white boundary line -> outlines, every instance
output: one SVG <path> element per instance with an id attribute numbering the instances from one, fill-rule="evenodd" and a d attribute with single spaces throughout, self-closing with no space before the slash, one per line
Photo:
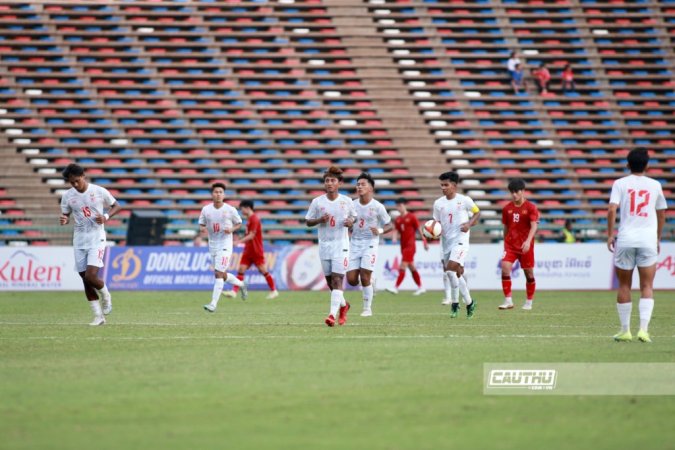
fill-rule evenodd
<path id="1" fill-rule="evenodd" d="M 427 340 L 460 339 L 558 339 L 601 339 L 611 341 L 612 335 L 525 335 L 521 334 L 505 335 L 467 335 L 449 334 L 447 335 L 401 335 L 397 336 L 389 335 L 343 335 L 339 336 L 321 335 L 221 335 L 195 336 L 158 336 L 154 337 L 140 336 L 40 336 L 18 337 L 0 337 L 2 341 L 15 340 L 100 340 L 118 341 L 187 340 L 242 340 L 253 339 L 258 340 L 263 339 L 314 340 L 322 338 L 327 339 L 366 340 L 382 339 L 386 340 L 393 339 Z M 660 336 L 656 339 L 674 339 L 675 336 Z"/>

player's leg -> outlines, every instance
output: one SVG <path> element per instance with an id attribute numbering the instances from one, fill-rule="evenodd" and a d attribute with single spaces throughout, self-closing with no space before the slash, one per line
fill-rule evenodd
<path id="1" fill-rule="evenodd" d="M 501 310 L 513 309 L 512 292 L 512 288 L 511 273 L 513 264 L 517 257 L 514 253 L 507 251 L 503 252 L 501 264 L 501 276 L 502 288 L 504 296 L 504 301 L 498 308 Z"/>
<path id="2" fill-rule="evenodd" d="M 87 249 L 74 249 L 75 265 L 76 270 L 82 279 L 86 298 L 91 309 L 94 315 L 94 318 L 90 325 L 95 326 L 105 324 L 105 319 L 102 310 L 97 289 L 103 286 L 102 280 L 98 280 L 98 271 L 96 266 L 89 267 L 90 251 Z M 91 264 L 97 264 L 94 260 Z"/>
<path id="3" fill-rule="evenodd" d="M 95 288 L 87 281 L 86 274 L 86 268 L 85 270 L 78 272 L 83 281 L 85 295 L 88 301 L 90 307 L 94 316 L 94 317 L 90 325 L 94 326 L 101 325 L 105 324 L 105 320 L 99 300 L 98 294 Z"/>
<path id="4" fill-rule="evenodd" d="M 247 258 L 245 254 L 242 255 L 239 266 L 238 266 L 236 278 L 241 281 L 244 282 L 245 272 L 250 268 L 250 262 Z M 231 290 L 223 291 L 222 295 L 231 298 L 235 298 L 240 287 L 234 284 Z"/>
<path id="5" fill-rule="evenodd" d="M 372 305 L 374 293 L 372 275 L 377 258 L 377 246 L 368 247 L 368 251 L 366 251 L 360 259 L 360 263 L 359 274 L 362 287 L 363 309 L 361 316 L 366 317 L 372 316 Z"/>
<path id="6" fill-rule="evenodd" d="M 531 246 L 527 253 L 520 255 L 519 260 L 526 279 L 526 300 L 523 306 L 523 310 L 531 310 L 535 292 L 536 290 L 536 283 L 534 275 L 534 246 Z"/>
<path id="7" fill-rule="evenodd" d="M 640 327 L 636 338 L 642 342 L 651 342 L 648 329 L 654 307 L 653 284 L 656 272 L 656 263 L 658 254 L 656 250 L 647 248 L 640 248 L 637 254 L 637 263 L 640 282 L 640 298 L 639 305 Z"/>
<path id="8" fill-rule="evenodd" d="M 614 257 L 615 270 L 618 281 L 617 300 L 616 304 L 621 326 L 621 331 L 614 336 L 615 341 L 632 341 L 632 336 L 630 329 L 630 320 L 632 311 L 631 290 L 633 273 L 635 265 L 635 249 L 631 248 L 620 248 L 615 248 Z"/>
<path id="9" fill-rule="evenodd" d="M 468 245 L 457 245 L 452 249 L 448 263 L 446 266 L 446 272 L 450 278 L 453 287 L 458 287 L 460 293 L 464 299 L 464 301 L 467 306 L 467 317 L 469 318 L 473 317 L 475 311 L 476 305 L 471 296 L 468 286 L 464 277 L 460 277 L 457 275 L 463 273 L 462 267 L 465 259 L 468 253 Z"/>
<path id="10" fill-rule="evenodd" d="M 266 296 L 266 299 L 273 299 L 278 297 L 279 295 L 278 291 L 277 291 L 275 282 L 271 274 L 267 269 L 267 266 L 263 255 L 262 259 L 256 262 L 256 266 L 259 272 L 262 274 L 266 281 L 271 292 Z"/>
<path id="11" fill-rule="evenodd" d="M 418 296 L 424 294 L 427 290 L 423 287 L 421 277 L 416 267 L 412 261 L 409 265 L 410 270 L 414 281 L 418 288 L 413 294 L 414 296 Z"/>
<path id="12" fill-rule="evenodd" d="M 409 263 L 409 252 L 402 250 L 401 256 L 402 258 L 399 268 L 399 270 L 395 284 L 393 287 L 387 287 L 386 290 L 393 294 L 398 294 L 398 290 L 404 279 Z"/>
<path id="13" fill-rule="evenodd" d="M 214 284 L 212 290 L 212 297 L 210 303 L 203 305 L 204 309 L 209 312 L 213 312 L 216 310 L 221 294 L 222 294 L 225 281 L 225 273 L 221 271 L 216 270 L 214 273 Z"/>
<path id="14" fill-rule="evenodd" d="M 90 285 L 94 287 L 99 295 L 101 302 L 102 310 L 104 315 L 109 315 L 112 311 L 112 299 L 109 291 L 103 280 L 99 278 L 99 271 L 103 266 L 103 262 L 106 249 L 104 242 L 100 247 L 88 250 L 87 255 L 87 265 L 85 277 L 88 279 Z"/>
<path id="15" fill-rule="evenodd" d="M 333 327 L 335 324 L 336 319 L 340 305 L 339 296 L 334 295 L 332 272 L 332 260 L 328 259 L 321 259 L 322 270 L 328 286 L 330 294 L 330 301 L 329 314 L 325 320 L 326 325 Z"/>
<path id="16" fill-rule="evenodd" d="M 344 278 L 349 262 L 349 256 L 348 254 L 340 258 L 333 259 L 333 266 L 332 281 L 334 290 L 339 296 L 340 305 L 339 310 L 338 325 L 344 325 L 347 320 L 347 313 L 350 308 L 350 304 L 346 300 L 344 296 L 343 286 L 344 284 Z"/>

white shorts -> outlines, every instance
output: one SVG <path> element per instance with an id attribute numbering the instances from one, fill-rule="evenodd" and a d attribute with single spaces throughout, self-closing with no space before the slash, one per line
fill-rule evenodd
<path id="1" fill-rule="evenodd" d="M 347 253 L 346 255 L 341 257 L 329 259 L 321 259 L 321 263 L 324 275 L 328 276 L 334 273 L 337 274 L 343 275 L 346 273 L 349 262 L 349 254 Z"/>
<path id="2" fill-rule="evenodd" d="M 377 258 L 378 244 L 379 243 L 367 240 L 361 241 L 352 241 L 351 244 L 349 261 L 347 270 L 350 271 L 361 269 L 372 271 L 374 270 Z"/>
<path id="3" fill-rule="evenodd" d="M 103 267 L 103 260 L 105 253 L 106 245 L 105 247 L 105 242 L 102 242 L 100 247 L 85 249 L 74 249 L 75 265 L 77 273 L 86 271 L 88 266 L 92 266 L 100 268 Z"/>
<path id="4" fill-rule="evenodd" d="M 636 267 L 649 267 L 657 263 L 658 255 L 657 248 L 647 247 L 625 247 L 627 248 L 616 247 L 614 253 L 614 264 L 617 268 L 625 270 L 632 270 Z"/>
<path id="5" fill-rule="evenodd" d="M 463 266 L 469 250 L 469 244 L 459 243 L 453 247 L 449 253 L 444 253 L 443 258 L 443 263 L 447 265 L 448 261 L 452 261 L 457 263 L 461 266 Z"/>
<path id="6" fill-rule="evenodd" d="M 221 249 L 209 249 L 210 255 L 211 256 L 214 269 L 214 271 L 221 272 L 226 272 L 229 266 L 232 252 L 231 250 Z"/>

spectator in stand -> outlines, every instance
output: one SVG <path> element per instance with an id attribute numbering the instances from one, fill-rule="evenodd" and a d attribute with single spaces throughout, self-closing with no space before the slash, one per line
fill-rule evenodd
<path id="1" fill-rule="evenodd" d="M 524 78 L 524 73 L 521 67 L 521 64 L 517 64 L 514 71 L 511 75 L 511 84 L 514 92 L 517 96 L 520 92 L 520 89 L 527 90 L 527 84 Z"/>
<path id="2" fill-rule="evenodd" d="M 507 71 L 508 71 L 511 82 L 513 82 L 514 74 L 516 70 L 517 67 L 521 62 L 517 55 L 517 51 L 512 51 L 507 62 Z"/>
<path id="3" fill-rule="evenodd" d="M 561 236 L 560 241 L 564 243 L 575 243 L 577 240 L 575 233 L 573 229 L 573 222 L 571 219 L 567 219 L 564 224 L 564 226 L 561 232 Z"/>
<path id="4" fill-rule="evenodd" d="M 562 81 L 561 88 L 563 93 L 566 93 L 568 91 L 572 91 L 576 90 L 576 86 L 574 80 L 574 76 L 573 71 L 570 64 L 568 62 L 564 67 L 561 75 Z"/>
<path id="5" fill-rule="evenodd" d="M 551 76 L 549 71 L 544 62 L 542 62 L 538 68 L 533 73 L 537 84 L 539 88 L 540 94 L 544 95 L 548 94 L 548 83 L 550 82 Z"/>

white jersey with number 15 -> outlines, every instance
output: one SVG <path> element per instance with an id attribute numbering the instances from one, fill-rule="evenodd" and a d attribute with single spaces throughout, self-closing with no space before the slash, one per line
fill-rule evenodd
<path id="1" fill-rule="evenodd" d="M 630 175 L 619 179 L 613 183 L 610 199 L 609 203 L 618 205 L 620 211 L 619 215 L 620 219 L 619 230 L 617 238 L 617 246 L 625 248 L 631 247 L 642 248 L 646 247 L 657 248 L 657 222 L 656 211 L 668 208 L 660 182 L 646 176 Z"/>

